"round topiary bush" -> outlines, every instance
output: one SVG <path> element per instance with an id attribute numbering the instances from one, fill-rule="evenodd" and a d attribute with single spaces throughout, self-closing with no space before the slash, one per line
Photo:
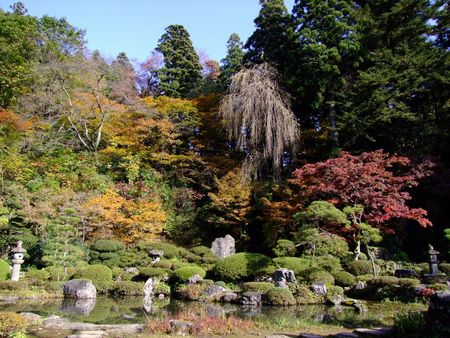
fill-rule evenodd
<path id="1" fill-rule="evenodd" d="M 305 305 L 312 304 L 317 304 L 322 303 L 324 302 L 324 298 L 322 296 L 314 294 L 315 293 L 308 288 L 308 287 L 301 285 L 300 285 L 296 288 L 295 297 L 297 304 Z"/>
<path id="2" fill-rule="evenodd" d="M 144 295 L 144 283 L 135 282 L 131 281 L 121 281 L 119 282 L 115 282 L 111 289 L 110 287 L 109 293 L 116 296 L 133 296 Z"/>
<path id="3" fill-rule="evenodd" d="M 248 283 L 243 283 L 242 288 L 243 291 L 255 291 L 260 292 L 264 294 L 275 287 L 276 286 L 272 283 L 266 282 L 246 282 Z"/>
<path id="4" fill-rule="evenodd" d="M 249 279 L 265 272 L 271 265 L 271 259 L 263 254 L 242 252 L 225 258 L 219 261 L 214 265 L 213 270 L 214 275 L 225 281 L 233 281 Z"/>
<path id="5" fill-rule="evenodd" d="M 372 266 L 371 262 L 368 260 L 358 260 L 356 261 L 352 261 L 348 263 L 348 271 L 354 275 L 364 275 L 371 274 L 373 273 Z"/>
<path id="6" fill-rule="evenodd" d="M 311 283 L 314 283 L 321 282 L 327 285 L 333 285 L 335 281 L 333 275 L 326 271 L 314 270 L 310 272 L 312 273 L 306 274 L 304 276 L 305 280 Z"/>
<path id="7" fill-rule="evenodd" d="M 284 306 L 295 305 L 296 301 L 293 295 L 288 289 L 280 288 L 275 287 L 275 288 L 270 289 L 266 294 L 264 298 L 265 303 L 276 306 Z"/>
<path id="8" fill-rule="evenodd" d="M 95 286 L 98 292 L 102 293 L 106 293 L 113 284 L 113 275 L 112 271 L 109 267 L 102 265 L 90 265 L 80 270 L 76 275 L 76 278 L 83 279 L 91 280 Z"/>
<path id="9" fill-rule="evenodd" d="M 331 273 L 333 276 L 335 280 L 335 284 L 339 286 L 345 287 L 349 287 L 354 285 L 357 281 L 356 277 L 348 272 L 344 271 L 332 271 Z"/>
<path id="10" fill-rule="evenodd" d="M 133 280 L 141 281 L 145 281 L 149 278 L 155 278 L 162 279 L 169 276 L 171 272 L 170 270 L 160 268 L 146 267 L 140 267 L 139 269 L 139 273 L 137 276 L 133 277 Z"/>
<path id="11" fill-rule="evenodd" d="M 342 258 L 349 254 L 349 247 L 347 243 L 344 239 L 339 236 L 333 234 L 326 237 L 328 238 L 320 244 L 317 248 L 315 254 L 319 256 L 331 255 L 335 257 Z"/>
<path id="12" fill-rule="evenodd" d="M 310 268 L 312 265 L 312 260 L 308 258 L 288 257 L 278 257 L 273 259 L 273 261 L 276 265 L 277 266 L 281 268 L 285 268 L 291 270 L 296 274 L 300 274 L 301 272 L 306 270 Z"/>
<path id="13" fill-rule="evenodd" d="M 169 270 L 171 269 L 173 264 L 170 261 L 166 260 L 161 260 L 157 262 L 155 262 L 152 266 L 155 268 L 160 268 Z"/>
<path id="14" fill-rule="evenodd" d="M 284 239 L 279 239 L 281 240 L 278 240 L 276 245 L 274 246 L 272 250 L 275 256 L 278 257 L 284 257 L 295 256 L 297 249 L 295 245 L 292 241 Z"/>
<path id="15" fill-rule="evenodd" d="M 8 263 L 4 260 L 2 259 L 0 259 L 0 281 L 6 280 L 9 278 L 10 272 L 10 267 Z"/>
<path id="16" fill-rule="evenodd" d="M 163 251 L 164 255 L 163 253 L 164 258 L 177 258 L 181 257 L 182 253 L 183 252 L 188 251 L 183 248 L 181 248 L 169 243 L 159 242 L 139 241 L 136 247 L 142 251 L 146 251 L 147 252 L 153 250 L 158 250 Z"/>
<path id="17" fill-rule="evenodd" d="M 100 252 L 114 252 L 116 251 L 125 249 L 125 245 L 119 241 L 115 240 L 107 239 L 100 239 L 102 240 L 98 240 L 92 245 L 91 250 L 97 251 Z"/>
<path id="18" fill-rule="evenodd" d="M 169 285 L 163 282 L 158 282 L 160 283 L 157 283 L 153 291 L 154 294 L 156 295 L 161 294 L 166 295 L 170 295 L 171 291 L 171 289 Z"/>
<path id="19" fill-rule="evenodd" d="M 176 281 L 181 282 L 186 282 L 188 279 L 194 275 L 198 275 L 203 278 L 206 276 L 206 271 L 200 267 L 196 266 L 188 266 L 177 269 L 173 272 L 172 276 Z"/>

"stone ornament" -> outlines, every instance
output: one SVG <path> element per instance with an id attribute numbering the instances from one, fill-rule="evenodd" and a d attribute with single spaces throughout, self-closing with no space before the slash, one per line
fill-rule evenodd
<path id="1" fill-rule="evenodd" d="M 20 272 L 21 266 L 24 262 L 24 255 L 26 251 L 22 246 L 22 241 L 18 241 L 15 247 L 14 247 L 10 250 L 11 254 L 12 267 L 11 276 L 11 280 L 14 281 L 18 281 L 20 277 Z"/>
<path id="2" fill-rule="evenodd" d="M 234 238 L 230 235 L 226 235 L 225 237 L 216 238 L 212 243 L 211 249 L 214 254 L 220 258 L 224 258 L 232 255 L 235 254 L 235 242 Z"/>

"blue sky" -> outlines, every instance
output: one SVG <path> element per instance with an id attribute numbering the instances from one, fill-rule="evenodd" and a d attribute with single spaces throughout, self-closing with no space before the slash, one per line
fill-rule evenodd
<path id="1" fill-rule="evenodd" d="M 113 58 L 121 51 L 125 51 L 131 60 L 144 61 L 157 44 L 158 40 L 168 25 L 173 24 L 183 24 L 189 32 L 195 48 L 204 51 L 210 58 L 220 61 L 226 54 L 226 41 L 233 32 L 238 33 L 244 42 L 250 36 L 254 29 L 253 21 L 258 14 L 260 8 L 259 0 L 132 0 L 125 1 L 121 0 L 22 0 L 31 15 L 40 16 L 46 14 L 58 17 L 66 17 L 71 24 L 77 27 L 87 29 L 88 49 L 98 49 L 105 57 Z M 0 0 L 0 7 L 7 11 L 14 0 Z M 285 0 L 288 11 L 292 9 L 294 0 Z"/>

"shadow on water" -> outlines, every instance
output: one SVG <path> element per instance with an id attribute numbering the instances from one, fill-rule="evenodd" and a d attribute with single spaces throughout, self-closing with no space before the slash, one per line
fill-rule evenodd
<path id="1" fill-rule="evenodd" d="M 198 316 L 233 316 L 249 319 L 277 328 L 298 326 L 303 323 L 324 324 L 349 327 L 372 327 L 392 324 L 394 315 L 399 312 L 405 312 L 411 310 L 419 310 L 424 308 L 424 304 L 409 304 L 376 302 L 368 304 L 369 311 L 365 313 L 357 313 L 354 309 L 346 307 L 315 305 L 307 305 L 283 307 L 276 307 L 266 306 L 254 308 L 246 308 L 242 306 L 230 304 L 190 302 L 166 299 L 154 299 L 150 313 L 145 311 L 142 297 L 113 298 L 109 297 L 100 297 L 93 300 L 54 299 L 45 301 L 41 300 L 22 300 L 11 303 L 0 303 L 0 311 L 31 312 L 44 316 L 57 315 L 75 321 L 102 324 L 118 324 L 145 323 L 149 318 L 185 314 L 194 314 Z"/>

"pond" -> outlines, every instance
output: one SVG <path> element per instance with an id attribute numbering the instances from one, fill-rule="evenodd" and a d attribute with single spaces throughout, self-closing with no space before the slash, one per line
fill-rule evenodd
<path id="1" fill-rule="evenodd" d="M 370 327 L 392 325 L 395 314 L 415 310 L 425 310 L 427 305 L 418 303 L 407 304 L 392 302 L 367 302 L 369 312 L 359 313 L 352 308 L 346 307 L 315 305 L 303 305 L 284 307 L 277 307 L 263 306 L 259 308 L 246 308 L 239 305 L 215 303 L 188 302 L 170 299 L 154 300 L 150 308 L 144 305 L 142 297 L 113 298 L 109 297 L 100 297 L 94 300 L 74 300 L 52 299 L 48 300 L 34 299 L 0 303 L 0 311 L 31 312 L 44 316 L 57 315 L 78 322 L 86 322 L 98 324 L 128 324 L 143 323 L 152 318 L 160 318 L 164 316 L 180 316 L 192 314 L 199 316 L 231 316 L 250 319 L 268 328 L 280 330 L 322 325 L 351 328 L 358 327 Z"/>

